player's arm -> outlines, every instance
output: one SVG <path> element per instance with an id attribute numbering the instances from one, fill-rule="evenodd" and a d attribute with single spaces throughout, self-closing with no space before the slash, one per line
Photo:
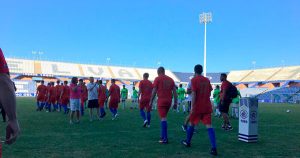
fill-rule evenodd
<path id="1" fill-rule="evenodd" d="M 106 98 L 106 101 L 110 96 L 111 95 L 109 91 L 108 94 Z"/>
<path id="2" fill-rule="evenodd" d="M 155 86 L 152 91 L 151 99 L 150 100 L 150 104 L 149 102 L 150 106 L 151 107 L 152 107 L 153 101 L 155 97 L 157 92 L 157 88 Z"/>
<path id="3" fill-rule="evenodd" d="M 175 87 L 174 85 L 173 89 L 174 103 L 174 104 L 173 108 L 176 109 L 177 109 L 177 107 L 178 95 Z"/>
<path id="4" fill-rule="evenodd" d="M 107 101 L 110 96 L 111 94 L 111 88 L 110 88 L 107 95 L 106 99 Z"/>
<path id="5" fill-rule="evenodd" d="M 50 88 L 47 94 L 47 96 L 48 102 L 50 100 Z"/>
<path id="6" fill-rule="evenodd" d="M 36 93 L 36 97 L 37 97 L 39 92 L 37 87 Z"/>
<path id="7" fill-rule="evenodd" d="M 140 99 L 141 93 L 139 89 L 138 94 L 138 101 Z"/>
<path id="8" fill-rule="evenodd" d="M 196 95 L 195 91 L 192 91 L 191 96 L 192 97 L 191 102 L 191 106 L 193 110 L 194 108 L 195 101 L 196 99 Z"/>
<path id="9" fill-rule="evenodd" d="M 227 96 L 227 88 L 224 88 L 223 91 L 221 98 L 221 102 L 223 102 L 224 101 L 226 96 Z"/>
<path id="10" fill-rule="evenodd" d="M 62 97 L 63 93 L 65 89 L 66 88 L 63 88 L 60 94 L 60 100 Z"/>
<path id="11" fill-rule="evenodd" d="M 120 89 L 118 89 L 118 91 L 119 97 L 118 95 L 119 99 L 119 103 L 121 100 Z"/>

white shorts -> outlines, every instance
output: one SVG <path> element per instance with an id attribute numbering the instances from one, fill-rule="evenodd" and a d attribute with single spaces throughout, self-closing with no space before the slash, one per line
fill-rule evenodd
<path id="1" fill-rule="evenodd" d="M 234 103 L 231 103 L 231 107 L 234 108 L 238 108 L 238 104 Z"/>
<path id="2" fill-rule="evenodd" d="M 70 99 L 70 110 L 73 111 L 79 111 L 80 109 L 80 99 Z"/>

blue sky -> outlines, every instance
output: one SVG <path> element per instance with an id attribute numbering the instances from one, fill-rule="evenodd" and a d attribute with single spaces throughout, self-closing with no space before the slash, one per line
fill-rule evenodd
<path id="1" fill-rule="evenodd" d="M 255 67 L 269 67 L 287 65 L 300 65 L 300 47 L 300 0 L 254 0 L 250 1 L 234 0 L 219 1 L 215 0 L 122 0 L 115 1 L 93 0 L 78 1 L 70 0 L 25 0 L 0 1 L 0 46 L 7 57 L 35 58 L 31 51 L 41 51 L 45 53 L 40 57 L 45 60 L 68 61 L 79 63 L 106 64 L 106 59 L 110 58 L 110 65 L 145 67 L 157 67 L 158 61 L 165 67 L 174 71 L 192 72 L 194 64 L 203 63 L 203 46 L 204 26 L 199 23 L 199 13 L 209 11 L 213 12 L 213 22 L 207 26 L 207 72 L 225 72 L 240 69 L 249 69 L 253 67 L 252 62 L 256 62 Z"/>

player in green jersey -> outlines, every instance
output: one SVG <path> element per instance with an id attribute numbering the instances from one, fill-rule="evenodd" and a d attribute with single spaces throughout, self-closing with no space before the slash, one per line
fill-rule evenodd
<path id="1" fill-rule="evenodd" d="M 182 84 L 180 84 L 178 90 L 177 89 L 178 99 L 178 103 L 177 112 L 179 112 L 180 105 L 181 106 L 182 106 L 183 111 L 184 113 L 186 112 L 185 101 L 184 103 L 185 99 L 186 92 L 185 90 L 182 86 Z"/>
<path id="2" fill-rule="evenodd" d="M 220 103 L 220 87 L 221 86 L 217 85 L 214 90 L 213 94 L 214 104 L 214 110 L 215 116 L 220 116 L 221 114 L 218 108 L 218 107 Z"/>
<path id="3" fill-rule="evenodd" d="M 121 91 L 121 100 L 123 109 L 125 109 L 127 97 L 128 97 L 128 90 L 125 86 L 124 84 L 123 87 Z"/>
<path id="4" fill-rule="evenodd" d="M 134 86 L 133 89 L 131 98 L 132 100 L 131 109 L 136 108 L 137 108 L 138 104 L 138 92 L 135 88 Z"/>

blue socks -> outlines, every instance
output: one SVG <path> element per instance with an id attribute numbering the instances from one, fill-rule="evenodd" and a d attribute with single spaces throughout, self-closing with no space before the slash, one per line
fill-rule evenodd
<path id="1" fill-rule="evenodd" d="M 101 115 L 105 113 L 105 112 L 104 108 L 100 108 L 100 113 Z"/>
<path id="2" fill-rule="evenodd" d="M 161 121 L 161 138 L 166 141 L 168 139 L 167 130 L 167 121 Z"/>
<path id="3" fill-rule="evenodd" d="M 187 131 L 187 136 L 186 141 L 187 143 L 191 143 L 191 140 L 193 136 L 194 130 L 194 126 L 188 126 Z"/>
<path id="4" fill-rule="evenodd" d="M 117 109 L 110 108 L 111 113 L 114 115 L 118 114 L 117 113 Z"/>
<path id="5" fill-rule="evenodd" d="M 84 107 L 80 106 L 80 111 L 82 117 L 84 114 Z"/>
<path id="6" fill-rule="evenodd" d="M 67 114 L 67 105 L 62 105 L 64 110 L 64 114 Z"/>
<path id="7" fill-rule="evenodd" d="M 148 125 L 150 125 L 151 117 L 151 112 L 147 112 L 147 117 Z"/>
<path id="8" fill-rule="evenodd" d="M 146 116 L 144 110 L 142 109 L 140 109 L 140 114 L 144 121 L 146 120 Z"/>
<path id="9" fill-rule="evenodd" d="M 212 146 L 212 148 L 216 149 L 216 143 L 215 132 L 213 128 L 209 128 L 207 129 L 210 141 L 210 142 Z"/>
<path id="10" fill-rule="evenodd" d="M 114 110 L 111 108 L 109 108 L 112 114 L 114 115 Z"/>
<path id="11" fill-rule="evenodd" d="M 215 132 L 213 128 L 209 128 L 207 129 L 209 138 L 212 148 L 216 149 L 216 143 Z M 188 126 L 187 131 L 187 136 L 186 141 L 187 143 L 191 143 L 191 140 L 193 136 L 194 130 L 194 126 Z"/>
<path id="12" fill-rule="evenodd" d="M 45 105 L 45 103 L 43 101 L 41 104 L 41 109 L 43 109 Z"/>
<path id="13" fill-rule="evenodd" d="M 147 112 L 147 116 L 144 111 L 145 110 L 140 109 L 140 114 L 144 121 L 147 120 L 147 124 L 150 125 L 151 117 L 151 112 Z M 162 124 L 162 126 L 163 126 L 163 125 Z"/>

